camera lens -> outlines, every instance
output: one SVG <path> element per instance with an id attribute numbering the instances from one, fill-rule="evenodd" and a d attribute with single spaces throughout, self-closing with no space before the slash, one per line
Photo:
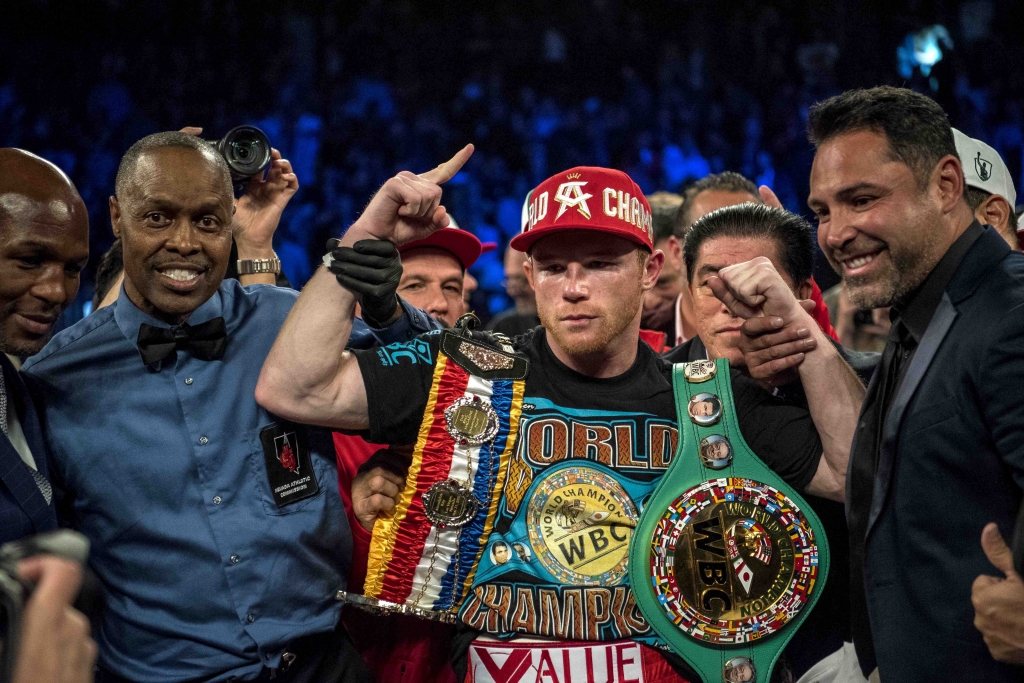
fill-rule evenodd
<path id="1" fill-rule="evenodd" d="M 252 126 L 239 126 L 228 132 L 216 145 L 218 151 L 224 158 L 227 163 L 234 181 L 244 180 L 262 171 L 270 162 L 271 150 L 268 138 L 260 129 Z"/>

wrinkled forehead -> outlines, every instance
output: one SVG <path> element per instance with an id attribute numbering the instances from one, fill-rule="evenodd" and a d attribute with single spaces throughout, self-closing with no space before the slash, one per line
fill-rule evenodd
<path id="1" fill-rule="evenodd" d="M 861 183 L 868 184 L 882 180 L 884 176 L 896 174 L 913 176 L 912 170 L 896 156 L 884 134 L 870 129 L 860 129 L 834 136 L 822 142 L 816 150 L 811 169 L 809 203 L 820 202 L 833 198 L 846 189 Z"/>
<path id="2" fill-rule="evenodd" d="M 436 247 L 421 247 L 402 251 L 401 257 L 403 272 L 402 277 L 403 281 L 414 278 L 436 280 L 443 280 L 451 278 L 462 278 L 464 271 L 460 262 L 450 251 Z"/>
<path id="3" fill-rule="evenodd" d="M 163 147 L 145 151 L 140 155 L 127 184 L 128 199 L 138 201 L 158 197 L 185 205 L 213 200 L 218 203 L 230 205 L 234 198 L 231 184 L 213 157 L 216 152 L 177 147 Z"/>

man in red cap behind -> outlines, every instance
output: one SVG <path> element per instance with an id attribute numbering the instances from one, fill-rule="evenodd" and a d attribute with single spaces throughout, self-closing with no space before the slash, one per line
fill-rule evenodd
<path id="1" fill-rule="evenodd" d="M 451 327 L 468 309 L 463 294 L 466 273 L 483 252 L 483 245 L 475 235 L 458 227 L 453 221 L 447 228 L 432 233 L 425 237 L 398 247 L 402 262 L 402 274 L 397 294 L 413 305 L 425 311 L 444 325 Z"/>
<path id="2" fill-rule="evenodd" d="M 657 281 L 664 255 L 653 249 L 650 210 L 638 186 L 622 171 L 579 166 L 551 177 L 533 191 L 524 230 L 510 245 L 529 254 L 526 266 L 543 326 L 513 340 L 514 357 L 529 364 L 521 390 L 521 413 L 510 418 L 516 430 L 503 487 L 490 500 L 476 501 L 494 512 L 494 523 L 474 566 L 470 590 L 457 608 L 462 627 L 452 647 L 454 668 L 462 681 L 505 680 L 516 669 L 525 681 L 556 679 L 563 682 L 615 680 L 661 683 L 697 680 L 682 661 L 650 646 L 656 637 L 636 607 L 628 576 L 628 546 L 643 501 L 658 484 L 678 443 L 670 366 L 639 338 L 642 297 Z M 472 367 L 441 348 L 441 335 L 430 333 L 386 353 L 344 351 L 356 298 L 326 273 L 315 275 L 280 334 L 262 372 L 256 399 L 270 410 L 291 419 L 343 429 L 368 430 L 373 441 L 401 444 L 420 438 L 428 444 L 440 430 L 420 428 L 437 413 L 439 361 Z M 448 224 L 439 188 L 469 157 L 465 151 L 425 175 L 403 173 L 387 182 L 343 239 L 410 241 Z M 785 453 L 773 451 L 776 434 L 770 427 L 749 442 L 768 464 L 786 463 L 783 476 L 809 481 L 821 456 L 821 441 Z M 404 547 L 394 552 L 418 565 L 431 577 L 435 568 L 428 548 Z M 488 343 L 487 334 L 475 332 L 462 337 L 469 347 Z M 606 504 L 596 508 L 597 498 L 578 494 L 583 489 L 600 491 Z M 543 524 L 544 501 L 562 501 Z M 783 416 L 768 424 L 793 424 Z"/>

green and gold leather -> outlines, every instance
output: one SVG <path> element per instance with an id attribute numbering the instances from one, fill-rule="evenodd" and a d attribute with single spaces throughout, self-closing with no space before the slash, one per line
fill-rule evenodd
<path id="1" fill-rule="evenodd" d="M 655 492 L 644 508 L 630 547 L 629 574 L 637 604 L 660 639 L 698 671 L 706 683 L 766 683 L 783 648 L 812 609 L 822 591 L 829 566 L 828 544 L 821 522 L 805 500 L 755 455 L 739 431 L 727 359 L 674 365 L 673 380 L 679 428 L 678 450 Z"/>

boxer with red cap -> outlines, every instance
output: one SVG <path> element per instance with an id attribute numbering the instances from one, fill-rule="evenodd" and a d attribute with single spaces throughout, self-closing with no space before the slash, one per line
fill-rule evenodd
<path id="1" fill-rule="evenodd" d="M 454 669 L 464 681 L 520 680 L 677 682 L 698 680 L 683 662 L 655 647 L 659 641 L 636 607 L 628 576 L 629 543 L 643 503 L 662 477 L 679 442 L 670 366 L 639 338 L 642 295 L 656 283 L 664 255 L 653 248 L 649 207 L 637 185 L 623 172 L 579 166 L 551 177 L 531 192 L 529 220 L 511 246 L 529 252 L 525 271 L 535 290 L 542 326 L 507 343 L 475 331 L 458 331 L 460 339 L 435 333 L 376 351 L 344 351 L 356 297 L 324 272 L 318 273 L 303 292 L 265 364 L 257 390 L 257 401 L 288 419 L 368 432 L 372 441 L 437 445 L 461 424 L 439 406 L 454 399 L 443 391 L 449 373 L 470 372 L 467 397 L 481 386 L 489 387 L 489 402 L 471 402 L 500 413 L 506 427 L 495 433 L 460 423 L 487 443 L 504 440 L 499 477 L 502 483 L 487 500 L 475 500 L 490 515 L 461 600 L 451 608 L 463 626 L 453 648 Z M 387 182 L 343 240 L 387 239 L 402 244 L 443 228 L 448 222 L 439 187 L 469 158 L 470 148 L 425 175 L 402 173 Z M 793 426 L 778 405 L 758 406 L 777 425 L 747 439 L 763 460 L 803 487 L 809 481 L 821 452 L 820 441 L 795 452 L 775 450 L 776 429 Z M 417 577 L 461 570 L 439 568 L 419 547 L 394 547 L 394 563 L 418 562 Z M 385 529 L 424 513 L 402 497 L 401 517 L 386 517 Z M 488 552 L 502 545 L 516 553 Z M 450 582 L 433 589 L 454 591 Z M 424 470 L 439 463 L 424 459 Z"/>

